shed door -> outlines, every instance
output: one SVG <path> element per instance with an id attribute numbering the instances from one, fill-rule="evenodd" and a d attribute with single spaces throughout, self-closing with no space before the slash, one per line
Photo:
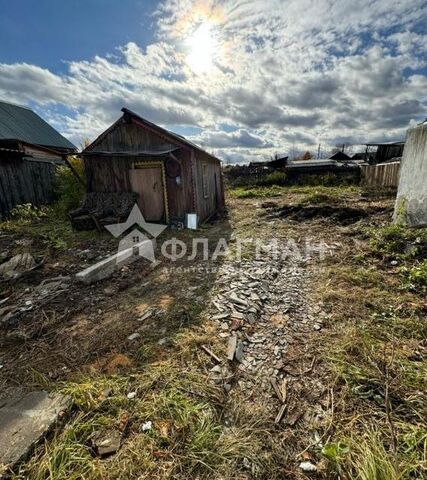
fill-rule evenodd
<path id="1" fill-rule="evenodd" d="M 144 217 L 147 222 L 161 222 L 165 221 L 165 214 L 164 191 L 162 172 L 161 167 L 153 166 L 129 170 L 129 175 L 131 186 L 133 191 L 139 194 L 137 203 Z"/>

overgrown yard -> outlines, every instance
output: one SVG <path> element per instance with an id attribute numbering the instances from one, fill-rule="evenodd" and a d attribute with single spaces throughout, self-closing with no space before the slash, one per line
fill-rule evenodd
<path id="1" fill-rule="evenodd" d="M 4 260 L 21 251 L 30 251 L 41 265 L 16 281 L 2 281 L 0 299 L 3 319 L 13 305 L 28 305 L 12 322 L 1 322 L 0 376 L 2 397 L 16 389 L 29 390 L 40 388 L 69 394 L 75 402 L 71 415 L 12 476 L 17 479 L 302 479 L 307 478 L 381 480 L 427 478 L 427 343 L 426 339 L 427 229 L 409 230 L 391 225 L 393 199 L 365 199 L 357 187 L 274 187 L 230 190 L 228 197 L 229 216 L 197 231 L 166 231 L 158 242 L 175 236 L 190 246 L 194 238 L 208 238 L 210 250 L 209 260 L 204 260 L 201 248 L 196 258 L 164 259 L 154 270 L 142 262 L 132 264 L 105 281 L 86 287 L 69 280 L 46 301 L 39 301 L 41 281 L 72 274 L 118 248 L 115 240 L 106 234 L 73 233 L 64 221 L 41 215 L 1 225 L 0 243 Z M 99 437 L 119 437 L 118 451 L 107 457 L 99 456 Z M 229 345 L 235 335 L 242 342 L 238 360 L 227 360 Z M 229 246 L 228 254 L 211 257 L 219 239 L 224 238 Z M 275 246 L 286 246 L 286 255 L 275 256 Z M 253 239 L 243 244 L 240 261 L 237 256 L 241 239 Z M 257 251 L 255 239 L 261 240 L 262 248 Z"/>

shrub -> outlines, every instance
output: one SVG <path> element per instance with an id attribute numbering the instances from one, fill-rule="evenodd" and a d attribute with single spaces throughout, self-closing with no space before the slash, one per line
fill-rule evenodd
<path id="1" fill-rule="evenodd" d="M 286 183 L 286 174 L 283 172 L 278 171 L 267 174 L 266 176 L 259 177 L 256 181 L 255 184 L 257 186 L 266 186 L 281 185 L 285 185 Z"/>
<path id="2" fill-rule="evenodd" d="M 420 264 L 413 267 L 408 273 L 408 279 L 411 285 L 415 287 L 427 287 L 427 260 L 423 260 Z"/>
<path id="3" fill-rule="evenodd" d="M 423 258 L 427 253 L 427 228 L 419 229 L 412 229 L 398 225 L 390 225 L 385 227 L 371 231 L 371 246 L 374 251 L 383 255 L 400 257 L 405 258 Z"/>
<path id="4" fill-rule="evenodd" d="M 40 219 L 47 216 L 49 208 L 44 206 L 42 207 L 38 207 L 34 206 L 30 203 L 26 203 L 24 204 L 18 205 L 11 210 L 10 215 L 12 219 L 21 223 L 25 223 Z"/>
<path id="5" fill-rule="evenodd" d="M 286 185 L 286 173 L 278 171 L 274 171 L 266 174 L 252 175 L 229 176 L 227 179 L 227 183 L 232 187 L 246 187 L 248 188 L 262 186 L 274 186 L 272 185 L 281 186 Z"/>
<path id="6" fill-rule="evenodd" d="M 319 186 L 345 186 L 359 183 L 359 178 L 357 173 L 350 172 L 346 174 L 324 173 L 326 174 L 303 174 L 299 175 L 294 178 L 289 179 L 289 183 L 296 185 Z"/>
<path id="7" fill-rule="evenodd" d="M 85 189 L 81 182 L 79 182 L 75 175 L 68 166 L 62 166 L 58 168 L 56 176 L 56 192 L 58 199 L 56 206 L 57 209 L 61 215 L 65 215 L 71 210 L 78 207 L 81 200 L 84 194 Z M 72 157 L 69 161 L 81 178 L 84 179 L 84 168 L 82 160 L 76 157 Z"/>

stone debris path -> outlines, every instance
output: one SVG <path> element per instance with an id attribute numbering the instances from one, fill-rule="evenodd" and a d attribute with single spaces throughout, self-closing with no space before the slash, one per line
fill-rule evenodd
<path id="1" fill-rule="evenodd" d="M 312 307 L 307 299 L 310 277 L 310 269 L 307 261 L 292 262 L 265 256 L 261 259 L 247 260 L 237 263 L 229 261 L 221 266 L 217 279 L 215 288 L 216 294 L 211 301 L 210 316 L 215 322 L 218 336 L 228 343 L 227 358 L 237 360 L 237 372 L 232 373 L 233 363 L 212 368 L 212 377 L 215 383 L 222 383 L 227 391 L 236 388 L 231 379 L 237 379 L 238 388 L 247 391 L 248 395 L 258 395 L 260 391 L 270 397 L 275 395 L 272 382 L 282 383 L 287 377 L 294 378 L 303 374 L 302 359 L 292 362 L 297 343 L 299 350 L 304 347 L 306 337 L 320 331 L 326 316 L 319 306 Z"/>

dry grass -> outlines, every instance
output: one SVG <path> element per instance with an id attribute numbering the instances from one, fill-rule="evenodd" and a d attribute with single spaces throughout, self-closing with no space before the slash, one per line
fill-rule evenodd
<path id="1" fill-rule="evenodd" d="M 425 292 L 415 279 L 423 275 L 422 264 L 425 231 L 411 232 L 384 227 L 389 221 L 387 214 L 365 219 L 350 227 L 343 227 L 325 219 L 306 221 L 267 220 L 259 204 L 273 195 L 273 202 L 326 203 L 348 202 L 363 208 L 372 203 L 361 201 L 356 187 L 262 187 L 250 190 L 238 189 L 229 197 L 231 229 L 241 237 L 318 238 L 342 244 L 335 255 L 320 263 L 313 289 L 313 301 L 329 314 L 329 322 L 313 343 L 304 346 L 322 373 L 313 372 L 328 393 L 327 406 L 309 405 L 306 416 L 313 419 L 321 411 L 328 422 L 291 427 L 274 426 L 275 409 L 263 402 L 262 391 L 248 399 L 235 388 L 230 396 L 210 378 L 211 360 L 199 347 L 206 343 L 218 355 L 223 355 L 225 346 L 216 336 L 204 310 L 210 296 L 216 275 L 154 271 L 147 288 L 142 280 L 119 293 L 99 316 L 94 305 L 85 323 L 76 323 L 73 329 L 85 329 L 92 314 L 96 325 L 93 349 L 103 348 L 102 354 L 69 374 L 67 380 L 53 381 L 35 369 L 31 370 L 33 383 L 72 395 L 76 409 L 63 431 L 50 438 L 36 450 L 34 457 L 20 468 L 14 480 L 111 479 L 269 479 L 308 479 L 298 468 L 298 462 L 306 456 L 319 466 L 317 479 L 406 480 L 425 477 L 427 470 L 427 398 L 427 344 Z M 119 430 L 122 435 L 121 449 L 114 456 L 101 460 L 93 452 L 92 441 L 97 432 Z M 162 315 L 141 327 L 141 340 L 130 345 L 126 339 L 137 327 L 134 320 L 149 306 L 162 307 Z M 214 239 L 223 234 L 225 226 L 221 223 L 203 232 Z M 296 370 L 306 371 L 305 358 L 296 358 Z M 191 232 L 176 232 L 179 238 L 191 241 Z M 142 424 L 148 420 L 152 422 L 152 430 L 142 431 Z M 127 398 L 128 392 L 137 392 L 134 399 Z M 168 341 L 164 346 L 157 342 L 163 337 Z M 245 253 L 249 258 L 254 253 L 249 247 Z"/>
<path id="2" fill-rule="evenodd" d="M 414 231 L 392 227 L 372 227 L 360 231 L 360 239 L 364 247 L 363 254 L 356 257 L 353 249 L 344 249 L 338 261 L 331 260 L 330 268 L 322 271 L 318 295 L 331 313 L 329 333 L 322 343 L 322 356 L 336 380 L 336 407 L 333 437 L 329 440 L 333 446 L 342 441 L 348 447 L 348 451 L 334 459 L 336 475 L 363 480 L 425 478 L 427 470 L 427 429 L 424 422 L 427 417 L 427 324 L 425 318 L 426 303 L 423 288 L 408 288 L 402 268 L 409 269 L 418 262 L 418 256 L 426 247 L 426 230 Z M 399 265 L 390 265 L 390 259 L 399 259 Z"/>
<path id="3" fill-rule="evenodd" d="M 72 421 L 67 424 L 66 429 L 38 448 L 35 457 L 22 467 L 14 479 L 108 479 L 131 478 L 149 479 L 228 478 L 243 478 L 250 470 L 254 478 L 265 478 L 265 472 L 271 472 L 270 478 L 279 478 L 276 463 L 271 461 L 274 455 L 279 456 L 272 440 L 272 432 L 262 412 L 252 410 L 250 406 L 233 404 L 228 410 L 223 390 L 209 382 L 205 372 L 206 358 L 199 364 L 199 345 L 207 340 L 205 335 L 192 333 L 182 334 L 176 339 L 176 348 L 168 360 L 147 365 L 142 371 L 119 375 L 83 377 L 56 387 L 59 391 L 72 396 L 76 409 Z M 119 430 L 123 436 L 122 446 L 118 454 L 106 460 L 101 460 L 94 455 L 91 441 L 97 433 L 112 429 Z M 152 429 L 144 432 L 141 425 L 148 420 L 152 422 Z M 130 392 L 136 392 L 136 398 L 130 399 L 126 395 Z"/>

